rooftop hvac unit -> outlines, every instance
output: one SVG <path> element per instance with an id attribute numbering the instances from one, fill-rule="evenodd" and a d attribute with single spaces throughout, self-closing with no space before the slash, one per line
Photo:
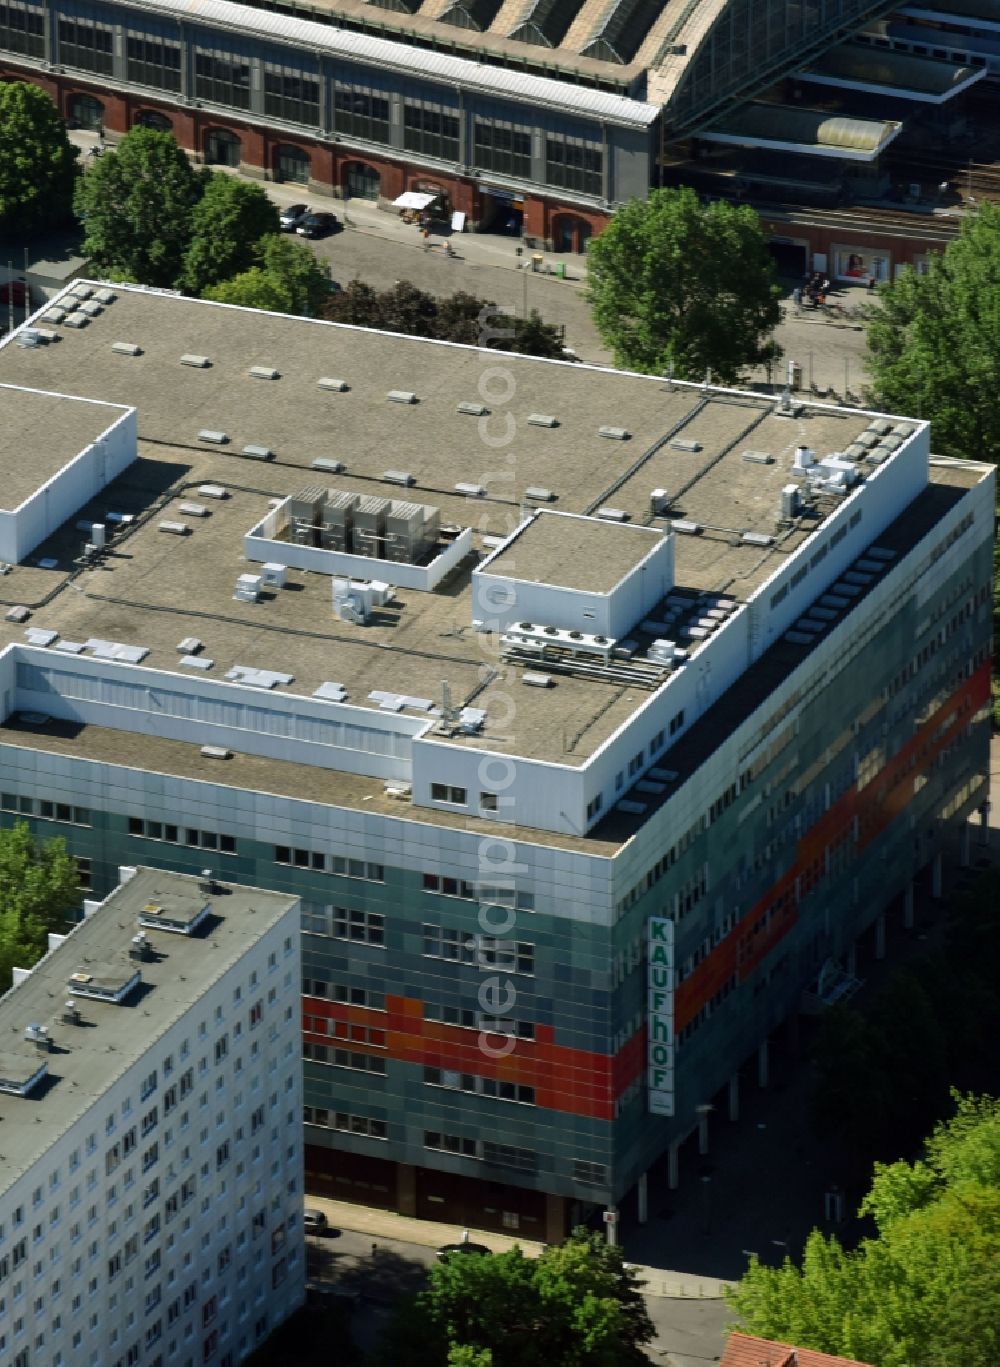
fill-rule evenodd
<path id="1" fill-rule="evenodd" d="M 205 745 L 200 748 L 200 753 L 202 757 L 220 760 L 226 760 L 232 757 L 232 752 L 224 747 L 209 745 Z"/>
<path id="2" fill-rule="evenodd" d="M 383 476 L 384 481 L 406 487 L 410 487 L 416 484 L 416 478 L 409 472 L 391 469 L 384 471 Z"/>
<path id="3" fill-rule="evenodd" d="M 91 526 L 91 543 L 96 547 L 100 548 L 105 546 L 106 542 L 106 528 L 104 523 L 93 523 Z"/>
<path id="4" fill-rule="evenodd" d="M 703 527 L 701 524 L 691 521 L 683 519 L 675 519 L 671 521 L 671 526 L 674 532 L 684 535 L 698 535 L 702 533 Z"/>
<path id="5" fill-rule="evenodd" d="M 190 528 L 187 524 L 174 521 L 165 520 L 159 523 L 159 531 L 181 536 L 187 536 L 190 532 Z"/>
<path id="6" fill-rule="evenodd" d="M 287 572 L 287 566 L 276 562 L 267 562 L 262 565 L 261 579 L 265 587 L 282 589 L 285 584 Z"/>
<path id="7" fill-rule="evenodd" d="M 90 286 L 83 282 L 78 282 L 72 287 L 71 296 L 76 299 L 90 299 L 94 294 L 94 289 Z"/>
<path id="8" fill-rule="evenodd" d="M 696 440 L 677 438 L 670 441 L 670 448 L 687 453 L 695 453 L 699 452 L 703 449 L 701 443 Z"/>
<path id="9" fill-rule="evenodd" d="M 180 359 L 180 364 L 194 368 L 208 368 L 212 365 L 208 356 L 192 354 L 183 354 Z"/>
<path id="10" fill-rule="evenodd" d="M 764 547 L 773 545 L 775 541 L 775 537 L 771 535 L 751 530 L 742 532 L 741 539 L 742 544 Z"/>
<path id="11" fill-rule="evenodd" d="M 554 499 L 554 495 L 552 491 L 546 488 L 539 486 L 528 486 L 524 492 L 525 499 L 535 502 L 549 502 Z"/>
<path id="12" fill-rule="evenodd" d="M 100 288 L 95 291 L 95 296 L 102 304 L 107 305 L 114 303 L 117 297 L 113 290 L 106 288 Z"/>
<path id="13" fill-rule="evenodd" d="M 274 452 L 269 448 L 265 446 L 256 444 L 248 444 L 243 447 L 241 454 L 247 458 L 264 461 L 269 461 L 274 459 Z"/>
<path id="14" fill-rule="evenodd" d="M 198 432 L 198 440 L 204 442 L 220 445 L 228 444 L 230 439 L 227 433 L 223 431 L 204 429 Z"/>
<path id="15" fill-rule="evenodd" d="M 67 311 L 58 307 L 52 307 L 42 314 L 44 321 L 55 324 L 61 324 L 67 315 Z"/>
<path id="16" fill-rule="evenodd" d="M 51 1038 L 46 1027 L 40 1024 L 30 1023 L 24 1029 L 24 1038 L 26 1042 L 34 1044 L 40 1052 L 49 1052 L 51 1048 Z"/>
<path id="17" fill-rule="evenodd" d="M 553 683 L 552 676 L 539 672 L 526 670 L 522 675 L 522 683 L 528 687 L 549 688 Z"/>
<path id="18" fill-rule="evenodd" d="M 81 329 L 86 327 L 89 323 L 90 319 L 86 314 L 78 310 L 69 313 L 65 319 L 63 326 L 75 329 Z"/>
<path id="19" fill-rule="evenodd" d="M 129 958 L 140 961 L 147 961 L 152 958 L 152 947 L 145 933 L 141 931 L 132 937 L 128 953 Z"/>
<path id="20" fill-rule="evenodd" d="M 136 357 L 142 354 L 142 348 L 137 344 L 121 341 L 112 343 L 111 349 L 113 353 L 127 356 Z"/>
<path id="21" fill-rule="evenodd" d="M 341 461 L 331 458 L 318 458 L 311 461 L 311 467 L 325 472 L 337 474 L 343 472 L 344 466 Z"/>
<path id="22" fill-rule="evenodd" d="M 247 574 L 238 576 L 233 597 L 235 601 L 250 602 L 257 602 L 259 598 L 262 584 L 262 577 L 258 575 Z"/>
<path id="23" fill-rule="evenodd" d="M 485 485 L 461 482 L 454 485 L 456 492 L 465 496 L 479 498 L 485 497 L 487 490 Z"/>
<path id="24" fill-rule="evenodd" d="M 872 420 L 869 424 L 869 429 L 881 437 L 893 431 L 893 423 L 886 419 L 882 418 Z"/>
<path id="25" fill-rule="evenodd" d="M 622 523 L 629 520 L 629 514 L 624 510 L 608 506 L 603 506 L 597 509 L 596 514 L 597 518 L 603 520 Z"/>
<path id="26" fill-rule="evenodd" d="M 386 394 L 387 401 L 409 405 L 417 403 L 417 396 L 413 391 L 392 390 Z"/>
<path id="27" fill-rule="evenodd" d="M 655 662 L 667 664 L 672 664 L 678 654 L 687 654 L 678 649 L 677 645 L 671 640 L 661 638 L 653 641 L 647 652 L 647 657 Z"/>
<path id="28" fill-rule="evenodd" d="M 603 438 L 619 441 L 628 441 L 631 437 L 631 433 L 626 429 L 613 426 L 603 426 L 598 429 L 598 435 Z"/>
<path id="29" fill-rule="evenodd" d="M 650 512 L 653 517 L 659 517 L 665 515 L 670 502 L 670 498 L 667 491 L 662 488 L 656 488 L 650 492 Z"/>
<path id="30" fill-rule="evenodd" d="M 552 429 L 559 426 L 559 421 L 555 416 L 539 414 L 535 414 L 530 414 L 527 419 L 527 424 L 533 426 Z"/>
<path id="31" fill-rule="evenodd" d="M 42 344 L 42 339 L 37 329 L 23 327 L 17 332 L 16 337 L 17 345 L 26 348 L 35 348 Z"/>
<path id="32" fill-rule="evenodd" d="M 99 316 L 103 311 L 102 305 L 96 300 L 88 300 L 80 303 L 79 310 L 92 318 Z"/>
<path id="33" fill-rule="evenodd" d="M 815 454 L 813 450 L 804 446 L 796 446 L 793 461 L 793 469 L 801 472 L 809 469 L 815 464 Z"/>
<path id="34" fill-rule="evenodd" d="M 199 486 L 197 491 L 200 496 L 217 500 L 223 500 L 229 497 L 228 491 L 225 487 L 214 484 L 204 484 Z"/>
<path id="35" fill-rule="evenodd" d="M 321 377 L 317 382 L 317 386 L 328 391 L 339 392 L 347 392 L 350 387 L 344 380 L 332 377 Z"/>
<path id="36" fill-rule="evenodd" d="M 204 643 L 198 638 L 191 636 L 181 639 L 176 648 L 178 653 L 188 655 L 197 655 L 204 647 Z"/>
<path id="37" fill-rule="evenodd" d="M 799 515 L 801 505 L 800 490 L 796 484 L 788 484 L 782 488 L 780 503 L 780 518 L 787 520 L 795 518 Z"/>
<path id="38" fill-rule="evenodd" d="M 744 462 L 764 465 L 770 465 L 774 463 L 774 457 L 771 453 L 757 450 L 747 450 L 742 453 L 742 459 Z"/>
<path id="39" fill-rule="evenodd" d="M 277 369 L 260 365 L 255 365 L 250 368 L 247 375 L 252 378 L 271 380 L 276 380 L 280 378 L 280 373 Z"/>
<path id="40" fill-rule="evenodd" d="M 81 1020 L 81 1016 L 78 1008 L 73 1000 L 67 1000 L 64 1004 L 60 1018 L 63 1024 L 79 1024 Z"/>
<path id="41" fill-rule="evenodd" d="M 489 415 L 490 411 L 484 404 L 476 402 L 467 401 L 463 401 L 458 403 L 456 410 L 458 414 L 474 416 L 480 417 Z"/>
<path id="42" fill-rule="evenodd" d="M 209 516 L 209 509 L 203 504 L 195 502 L 184 502 L 179 505 L 179 511 L 186 516 L 201 518 Z"/>

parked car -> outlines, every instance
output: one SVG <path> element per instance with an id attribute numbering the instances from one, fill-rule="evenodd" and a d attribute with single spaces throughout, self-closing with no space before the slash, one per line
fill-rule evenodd
<path id="1" fill-rule="evenodd" d="M 296 226 L 295 230 L 298 235 L 311 239 L 328 236 L 338 230 L 340 226 L 339 222 L 335 214 L 326 212 L 318 212 L 306 214 Z"/>
<path id="2" fill-rule="evenodd" d="M 289 206 L 282 210 L 279 217 L 281 231 L 286 232 L 295 231 L 303 219 L 312 212 L 309 205 L 300 203 Z"/>
<path id="3" fill-rule="evenodd" d="M 492 1251 L 486 1246 L 467 1240 L 439 1247 L 436 1251 L 437 1258 L 441 1261 L 447 1261 L 451 1256 L 460 1255 L 489 1256 Z"/>
<path id="4" fill-rule="evenodd" d="M 328 1222 L 325 1213 L 320 1210 L 312 1208 L 306 1208 L 303 1213 L 303 1223 L 305 1232 L 318 1235 L 325 1233 L 328 1227 Z"/>

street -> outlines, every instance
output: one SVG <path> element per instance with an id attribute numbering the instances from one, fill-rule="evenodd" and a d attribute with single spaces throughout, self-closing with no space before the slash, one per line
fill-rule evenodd
<path id="1" fill-rule="evenodd" d="M 342 201 L 312 194 L 301 185 L 258 181 L 279 209 L 305 200 L 315 209 L 334 212 L 344 224 L 342 232 L 311 243 L 319 256 L 330 262 L 333 278 L 343 286 L 356 277 L 381 290 L 404 278 L 430 293 L 446 296 L 461 289 L 523 314 L 535 308 L 545 321 L 564 327 L 566 344 L 585 363 L 610 366 L 613 359 L 598 337 L 585 296 L 586 256 L 542 253 L 541 273 L 523 268 L 533 253 L 511 237 L 473 233 L 451 234 L 449 240 L 455 255 L 444 255 L 444 236 L 432 235 L 426 251 L 417 227 L 403 223 L 394 211 L 386 211 L 367 200 Z M 784 318 L 774 334 L 784 353 L 770 380 L 783 386 L 790 360 L 800 366 L 802 390 L 831 390 L 830 401 L 861 392 L 865 383 L 865 331 L 857 322 L 819 311 L 796 310 L 791 302 L 791 283 L 782 306 Z M 833 293 L 834 302 L 854 308 L 866 297 L 863 286 L 840 286 Z M 83 165 L 98 137 L 84 130 L 72 130 L 70 140 L 81 149 Z M 753 383 L 766 383 L 769 377 L 762 367 L 750 375 Z M 554 273 L 564 267 L 566 279 Z"/>

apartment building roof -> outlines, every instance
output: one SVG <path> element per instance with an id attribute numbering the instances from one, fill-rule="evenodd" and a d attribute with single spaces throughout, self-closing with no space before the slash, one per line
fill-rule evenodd
<path id="1" fill-rule="evenodd" d="M 0 1000 L 0 1151 L 0 1192 L 5 1191 L 127 1070 L 249 950 L 256 940 L 296 906 L 297 897 L 142 867 L 38 963 L 29 976 Z M 189 928 L 190 933 L 164 928 L 163 923 Z"/>

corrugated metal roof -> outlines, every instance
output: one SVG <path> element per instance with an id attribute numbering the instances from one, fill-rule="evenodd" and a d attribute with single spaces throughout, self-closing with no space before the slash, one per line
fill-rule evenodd
<path id="1" fill-rule="evenodd" d="M 809 1349 L 796 1347 L 735 1332 L 730 1335 L 719 1367 L 869 1367 L 857 1360 L 835 1356 Z"/>
<path id="2" fill-rule="evenodd" d="M 987 76 L 985 69 L 961 65 L 941 60 L 874 48 L 864 44 L 848 42 L 833 48 L 823 54 L 801 73 L 805 79 L 831 78 L 835 80 L 903 95 L 910 91 L 915 98 L 936 97 L 940 99 L 952 98 L 963 87 Z"/>
<path id="3" fill-rule="evenodd" d="M 872 159 L 900 132 L 902 124 L 888 120 L 869 120 L 829 114 L 823 111 L 786 107 L 778 104 L 750 103 L 737 108 L 697 135 L 708 140 L 755 146 L 784 147 L 820 155 L 840 155 L 847 158 Z"/>
<path id="4" fill-rule="evenodd" d="M 172 16 L 223 29 L 252 33 L 406 74 L 420 75 L 450 85 L 487 92 L 531 105 L 594 116 L 609 123 L 635 127 L 649 127 L 660 113 L 657 106 L 584 86 L 497 67 L 380 38 L 221 0 L 137 0 L 133 8 Z"/>

